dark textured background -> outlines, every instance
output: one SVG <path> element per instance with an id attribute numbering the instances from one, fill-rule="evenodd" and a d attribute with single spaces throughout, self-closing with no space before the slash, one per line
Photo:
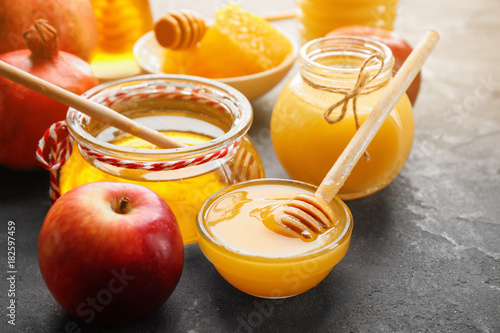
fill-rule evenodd
<path id="1" fill-rule="evenodd" d="M 187 245 L 185 266 L 181 282 L 168 303 L 146 320 L 134 326 L 115 330 L 126 332 L 251 332 L 500 332 L 500 38 L 500 2 L 493 0 L 464 1 L 460 0 L 401 0 L 395 29 L 413 44 L 430 28 L 437 30 L 443 39 L 425 66 L 421 91 L 415 107 L 416 135 L 411 157 L 399 177 L 387 188 L 367 198 L 348 202 L 355 224 L 349 253 L 320 285 L 303 295 L 280 301 L 268 301 L 242 294 L 224 281 L 201 253 L 197 245 Z M 62 332 L 72 319 L 55 301 L 44 284 L 38 268 L 36 248 L 38 233 L 49 206 L 48 175 L 45 171 L 19 172 L 0 168 L 0 269 L 6 271 L 6 254 L 7 222 L 12 219 L 16 224 L 18 278 L 16 328 L 7 325 L 7 281 L 2 279 L 0 285 L 0 331 Z M 268 128 L 272 107 L 285 81 L 268 94 L 252 102 L 256 114 L 250 134 L 262 155 L 268 177 L 287 178 L 273 154 Z M 293 9 L 293 0 L 275 1 L 240 1 L 250 9 L 262 13 Z M 210 15 L 216 2 L 192 2 L 187 6 Z M 296 34 L 296 23 L 292 20 L 275 24 Z M 103 331 L 77 322 L 82 331 Z M 156 17 L 164 7 L 157 0 L 154 5 Z M 166 1 L 170 5 L 185 7 L 180 1 Z"/>

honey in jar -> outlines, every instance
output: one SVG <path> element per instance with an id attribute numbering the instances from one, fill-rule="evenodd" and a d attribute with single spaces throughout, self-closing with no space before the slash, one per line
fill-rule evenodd
<path id="1" fill-rule="evenodd" d="M 299 61 L 300 72 L 290 80 L 281 93 L 274 107 L 271 119 L 271 137 L 276 154 L 282 166 L 291 178 L 316 185 L 320 183 L 356 132 L 356 116 L 359 124 L 363 123 L 382 94 L 393 73 L 394 58 L 389 48 L 383 44 L 362 38 L 333 37 L 314 40 L 302 46 Z M 383 188 L 393 181 L 403 167 L 410 153 L 414 132 L 414 122 L 412 108 L 408 98 L 405 94 L 382 126 L 367 149 L 367 153 L 357 163 L 338 195 L 344 200 L 359 198 L 375 192 Z M 362 64 L 374 55 L 378 57 L 368 62 L 363 70 L 370 78 L 364 87 L 360 89 L 355 101 L 348 99 L 346 113 L 342 115 L 342 105 L 335 109 L 327 118 L 340 120 L 333 124 L 328 122 L 325 111 L 342 100 L 358 81 Z M 356 115 L 353 111 L 354 101 L 356 105 Z"/>
<path id="2" fill-rule="evenodd" d="M 351 213 L 345 204 L 336 197 L 330 205 L 337 219 L 333 227 L 313 241 L 307 242 L 298 237 L 286 236 L 264 222 L 268 219 L 268 213 L 300 193 L 314 194 L 315 187 L 301 182 L 275 179 L 262 179 L 236 184 L 214 194 L 202 207 L 198 216 L 199 246 L 206 257 L 210 260 L 222 277 L 239 290 L 255 296 L 267 298 L 280 298 L 293 296 L 304 292 L 314 287 L 326 277 L 332 269 L 345 255 L 349 246 L 353 225 Z"/>
<path id="3" fill-rule="evenodd" d="M 91 2 L 97 22 L 98 32 L 98 43 L 92 55 L 91 67 L 95 75 L 102 81 L 107 81 L 126 77 L 136 75 L 141 73 L 140 69 L 134 59 L 132 52 L 135 42 L 143 35 L 152 29 L 153 25 L 153 19 L 148 0 L 91 0 Z"/>
<path id="4" fill-rule="evenodd" d="M 103 84 L 90 90 L 83 96 L 103 104 L 145 125 L 186 144 L 186 148 L 160 149 L 136 137 L 94 120 L 73 109 L 69 110 L 67 118 L 68 128 L 75 142 L 72 154 L 61 170 L 59 179 L 61 194 L 81 184 L 98 181 L 125 181 L 143 185 L 157 192 L 169 205 L 175 214 L 185 244 L 195 242 L 197 238 L 195 223 L 196 215 L 203 202 L 215 192 L 231 184 L 265 176 L 259 154 L 246 134 L 252 122 L 252 110 L 249 101 L 236 90 L 221 83 L 201 78 L 171 75 L 146 75 Z"/>
<path id="5" fill-rule="evenodd" d="M 299 24 L 299 29 L 302 39 L 302 44 L 317 38 L 325 37 L 327 33 L 339 27 L 353 25 L 360 25 L 377 27 L 389 30 L 393 30 L 393 26 L 397 13 L 398 0 L 296 0 L 297 8 L 297 17 Z"/>

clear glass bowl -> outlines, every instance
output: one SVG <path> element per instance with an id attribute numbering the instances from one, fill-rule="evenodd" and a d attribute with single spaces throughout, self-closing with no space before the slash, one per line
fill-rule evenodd
<path id="1" fill-rule="evenodd" d="M 293 296 L 304 292 L 314 287 L 324 279 L 332 269 L 345 255 L 349 247 L 353 225 L 352 216 L 349 209 L 339 198 L 335 198 L 330 204 L 337 218 L 335 227 L 320 235 L 317 240 L 310 242 L 303 241 L 299 238 L 291 238 L 267 229 L 257 220 L 251 220 L 250 224 L 241 223 L 247 216 L 237 215 L 247 211 L 241 204 L 250 200 L 257 205 L 266 206 L 265 199 L 282 198 L 281 189 L 298 193 L 314 193 L 316 188 L 311 185 L 293 180 L 271 179 L 260 179 L 235 184 L 214 194 L 203 204 L 197 219 L 198 243 L 203 253 L 214 266 L 223 278 L 239 290 L 248 294 L 264 298 L 281 298 Z M 239 214 L 232 214 L 237 210 Z"/>

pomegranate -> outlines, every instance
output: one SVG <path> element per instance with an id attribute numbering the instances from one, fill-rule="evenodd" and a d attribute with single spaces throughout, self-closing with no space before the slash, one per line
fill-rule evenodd
<path id="1" fill-rule="evenodd" d="M 37 19 L 46 19 L 55 28 L 59 35 L 59 46 L 62 51 L 68 52 L 76 55 L 88 61 L 91 53 L 97 43 L 97 25 L 93 10 L 89 0 L 16 0 L 12 1 L 0 1 L 0 41 L 0 53 L 26 48 L 26 44 L 22 33 Z"/>
<path id="2" fill-rule="evenodd" d="M 65 119 L 68 107 L 58 102 L 4 78 L 0 76 L 0 164 L 13 168 L 24 169 L 34 168 L 39 165 L 36 159 L 35 154 L 38 142 L 48 127 L 54 122 Z M 24 36 L 29 49 L 18 50 L 0 54 L 0 60 L 77 94 L 81 94 L 99 83 L 93 74 L 88 63 L 74 55 L 59 50 L 56 30 L 45 20 L 40 19 L 25 32 Z"/>

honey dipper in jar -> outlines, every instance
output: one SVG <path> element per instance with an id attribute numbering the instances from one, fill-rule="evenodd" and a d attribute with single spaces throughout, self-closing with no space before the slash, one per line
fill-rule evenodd
<path id="1" fill-rule="evenodd" d="M 428 31 L 407 59 L 365 121 L 356 133 L 319 186 L 314 195 L 302 194 L 297 196 L 277 209 L 267 218 L 272 219 L 289 234 L 295 234 L 306 240 L 313 240 L 320 234 L 331 228 L 335 221 L 335 217 L 328 203 L 333 200 L 337 193 L 344 183 L 359 159 L 364 152 L 383 123 L 420 70 L 426 59 L 430 54 L 439 39 L 439 35 L 433 31 Z M 363 72 L 359 73 L 358 81 L 363 79 Z"/>

